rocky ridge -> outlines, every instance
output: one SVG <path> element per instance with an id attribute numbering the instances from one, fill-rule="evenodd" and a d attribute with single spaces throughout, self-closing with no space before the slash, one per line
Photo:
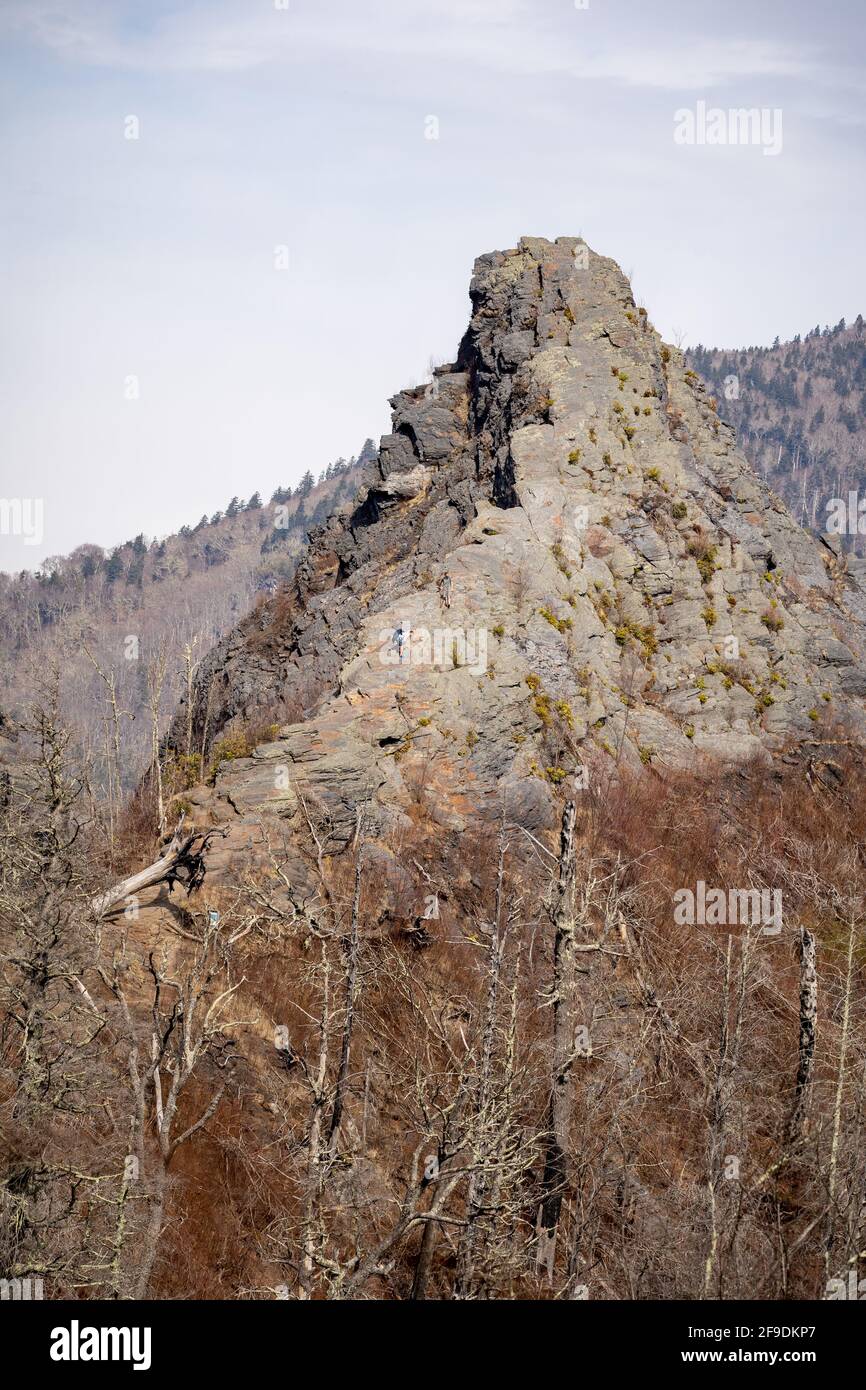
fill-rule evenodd
<path id="1" fill-rule="evenodd" d="M 524 238 L 515 249 L 478 258 L 470 288 L 473 314 L 455 363 L 438 368 L 431 383 L 393 397 L 393 432 L 383 438 L 352 509 L 316 532 L 290 586 L 250 615 L 202 663 L 193 694 L 193 726 L 197 740 L 276 710 L 289 711 L 276 739 L 218 767 L 214 787 L 189 794 L 196 817 L 230 827 L 226 862 L 266 815 L 293 821 L 312 797 L 328 815 L 332 849 L 350 840 L 361 803 L 372 828 L 423 811 L 444 830 L 459 832 L 471 817 L 508 808 L 528 826 L 551 820 L 557 786 L 580 786 L 615 760 L 636 767 L 697 768 L 705 758 L 736 764 L 837 733 L 860 742 L 866 734 L 866 596 L 839 556 L 798 527 L 781 501 L 755 476 L 706 390 L 679 351 L 662 343 L 617 265 L 574 238 Z M 167 743 L 181 751 L 188 717 L 181 706 Z M 401 663 L 394 637 L 399 628 L 409 634 Z"/>

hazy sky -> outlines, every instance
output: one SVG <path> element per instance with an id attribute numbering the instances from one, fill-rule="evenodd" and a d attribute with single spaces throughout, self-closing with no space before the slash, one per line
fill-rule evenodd
<path id="1" fill-rule="evenodd" d="M 258 489 L 264 494 L 361 447 L 388 427 L 387 396 L 427 374 L 428 358 L 451 358 L 468 317 L 468 279 L 477 253 L 513 245 L 520 235 L 581 235 L 633 274 L 636 294 L 664 335 L 722 345 L 764 343 L 865 311 L 863 252 L 864 203 L 864 0 L 590 0 L 585 9 L 568 0 L 286 0 L 0 0 L 3 330 L 0 351 L 0 498 L 44 499 L 44 543 L 0 533 L 0 569 L 16 570 L 89 540 L 108 546 L 137 534 L 161 535 Z M 675 112 L 709 107 L 781 110 L 782 152 L 768 155 L 760 144 L 677 144 Z"/>

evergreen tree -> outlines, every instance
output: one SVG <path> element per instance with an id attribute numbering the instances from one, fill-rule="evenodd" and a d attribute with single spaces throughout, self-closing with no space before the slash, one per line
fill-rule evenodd
<path id="1" fill-rule="evenodd" d="M 111 554 L 105 564 L 105 575 L 107 583 L 111 584 L 123 574 L 124 570 L 124 564 L 119 550 L 115 550 Z"/>
<path id="2" fill-rule="evenodd" d="M 127 573 L 126 579 L 127 585 L 135 585 L 142 588 L 143 579 L 144 557 L 138 554 L 131 564 Z"/>

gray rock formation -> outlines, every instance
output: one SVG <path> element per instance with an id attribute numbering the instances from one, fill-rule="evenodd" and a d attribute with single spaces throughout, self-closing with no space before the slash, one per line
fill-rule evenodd
<path id="1" fill-rule="evenodd" d="M 336 844 L 350 836 L 359 801 L 380 817 L 408 816 L 418 804 L 445 829 L 459 831 L 468 818 L 507 803 L 529 826 L 550 816 L 553 788 L 600 774 L 613 758 L 638 766 L 696 767 L 704 757 L 737 764 L 841 731 L 859 742 L 866 733 L 866 595 L 840 555 L 806 534 L 752 471 L 701 384 L 677 350 L 663 345 L 618 267 L 574 238 L 523 238 L 516 249 L 479 257 L 471 284 L 472 316 L 455 364 L 438 369 L 431 384 L 393 397 L 393 433 L 384 437 L 352 511 L 316 532 L 291 588 L 249 616 L 203 663 L 194 693 L 193 722 L 197 742 L 232 724 L 286 711 L 277 739 L 219 768 L 207 812 L 251 824 L 265 811 L 291 819 L 307 794 L 329 808 Z M 187 713 L 180 709 L 168 743 L 183 748 Z M 400 662 L 397 629 L 409 633 Z"/>

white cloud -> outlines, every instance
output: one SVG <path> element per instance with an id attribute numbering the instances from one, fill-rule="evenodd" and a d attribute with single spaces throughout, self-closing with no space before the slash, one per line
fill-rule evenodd
<path id="1" fill-rule="evenodd" d="M 705 90 L 748 78 L 763 77 L 804 78 L 812 72 L 814 65 L 804 52 L 794 49 L 785 50 L 776 43 L 771 45 L 760 40 L 721 40 L 710 43 L 685 41 L 678 44 L 666 44 L 664 49 L 614 50 L 600 56 L 592 75 L 615 80 L 635 86 L 646 86 L 668 90 Z"/>
<path id="2" fill-rule="evenodd" d="M 555 0 L 439 0 L 435 5 L 429 0 L 373 0 L 362 7 L 350 0 L 322 5 L 316 0 L 291 0 L 287 11 L 261 5 L 254 10 L 237 0 L 191 5 L 155 16 L 147 26 L 124 24 L 124 6 L 102 0 L 11 0 L 0 17 L 0 24 L 50 49 L 67 60 L 98 66 L 145 71 L 241 71 L 269 64 L 294 64 L 317 60 L 348 60 L 360 54 L 409 59 L 426 65 L 440 61 L 518 75 L 558 75 L 666 90 L 704 90 L 749 77 L 805 77 L 816 65 L 806 49 L 759 39 L 696 39 L 685 32 L 667 38 L 662 48 L 644 44 L 634 32 L 626 45 L 608 16 L 576 11 Z"/>

